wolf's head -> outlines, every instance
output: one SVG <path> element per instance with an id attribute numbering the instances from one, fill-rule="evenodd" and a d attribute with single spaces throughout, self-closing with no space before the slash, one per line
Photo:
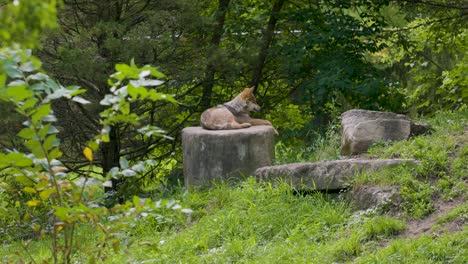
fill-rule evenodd
<path id="1" fill-rule="evenodd" d="M 253 93 L 254 89 L 254 87 L 249 87 L 251 88 L 246 88 L 241 92 L 240 97 L 245 103 L 244 108 L 246 111 L 251 112 L 257 112 L 261 110 L 261 107 L 257 104 L 256 99 Z"/>

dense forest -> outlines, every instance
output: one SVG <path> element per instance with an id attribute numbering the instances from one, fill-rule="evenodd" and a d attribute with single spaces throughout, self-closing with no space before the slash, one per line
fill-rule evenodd
<path id="1" fill-rule="evenodd" d="M 199 125 L 200 115 L 205 109 L 229 101 L 245 87 L 255 87 L 255 94 L 263 109 L 257 116 L 270 120 L 280 134 L 275 140 L 284 148 L 309 145 L 337 130 L 341 112 L 355 108 L 396 112 L 416 117 L 433 117 L 441 111 L 465 111 L 468 98 L 468 2 L 461 0 L 425 0 L 403 1 L 381 0 L 158 0 L 0 0 L 0 112 L 3 117 L 0 121 L 0 211 L 14 218 L 0 217 L 0 222 L 22 228 L 31 227 L 35 233 L 54 232 L 54 262 L 70 262 L 73 258 L 73 241 L 75 225 L 81 221 L 96 222 L 109 209 L 82 203 L 88 198 L 85 189 L 63 181 L 82 177 L 113 181 L 112 191 L 107 189 L 104 203 L 108 207 L 142 193 L 156 193 L 164 197 L 182 183 L 181 129 Z M 40 224 L 50 218 L 50 208 L 55 210 L 55 226 L 49 231 Z M 116 211 L 129 209 L 118 204 Z"/>

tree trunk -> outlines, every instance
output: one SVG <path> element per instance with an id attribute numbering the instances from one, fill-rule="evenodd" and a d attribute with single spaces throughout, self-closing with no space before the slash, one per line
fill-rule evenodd
<path id="1" fill-rule="evenodd" d="M 255 87 L 254 91 L 256 92 L 256 89 L 261 80 L 262 76 L 262 72 L 264 67 L 267 54 L 274 35 L 275 29 L 278 19 L 278 15 L 285 1 L 286 0 L 277 0 L 273 5 L 267 27 L 264 31 L 262 44 L 260 48 L 259 54 L 256 65 L 254 66 L 253 73 L 253 77 L 249 85 Z"/>
<path id="2" fill-rule="evenodd" d="M 119 167 L 120 153 L 120 139 L 119 135 L 118 128 L 112 125 L 109 135 L 109 142 L 102 143 L 100 147 L 102 156 L 102 160 L 101 164 L 103 171 L 103 175 L 107 175 L 108 172 L 114 167 Z M 113 194 L 118 193 L 120 185 L 124 182 L 122 179 L 111 179 L 112 183 L 112 187 L 105 187 L 105 193 L 110 196 Z"/>
<path id="3" fill-rule="evenodd" d="M 208 60 L 207 66 L 205 72 L 205 77 L 203 83 L 203 87 L 202 98 L 200 104 L 201 108 L 205 109 L 211 106 L 212 91 L 214 84 L 214 78 L 216 70 L 213 62 L 209 57 L 212 52 L 218 48 L 220 44 L 224 26 L 227 11 L 230 0 L 219 0 L 219 4 L 218 8 L 216 12 L 216 22 L 213 29 L 213 33 L 208 50 L 207 54 Z"/>

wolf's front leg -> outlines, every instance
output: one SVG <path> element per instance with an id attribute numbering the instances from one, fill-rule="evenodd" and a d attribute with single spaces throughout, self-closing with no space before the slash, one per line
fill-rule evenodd
<path id="1" fill-rule="evenodd" d="M 261 119 L 250 119 L 248 122 L 254 126 L 257 125 L 267 125 L 272 126 L 274 130 L 276 135 L 279 135 L 278 131 L 274 128 L 270 121 Z"/>
<path id="2" fill-rule="evenodd" d="M 253 125 L 253 126 L 258 125 L 267 125 L 272 126 L 271 122 L 267 120 L 259 119 L 250 119 L 247 121 Z"/>
<path id="3" fill-rule="evenodd" d="M 239 123 L 235 121 L 231 122 L 229 122 L 226 127 L 226 129 L 236 129 L 247 128 L 253 125 L 249 123 Z"/>

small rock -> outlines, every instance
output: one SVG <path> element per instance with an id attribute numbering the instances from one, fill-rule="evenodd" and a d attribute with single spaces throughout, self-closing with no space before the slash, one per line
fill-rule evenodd
<path id="1" fill-rule="evenodd" d="M 417 122 L 411 122 L 411 132 L 410 136 L 412 137 L 414 136 L 423 135 L 431 132 L 433 129 L 431 126 L 425 123 Z"/>
<path id="2" fill-rule="evenodd" d="M 400 198 L 399 193 L 399 187 L 393 186 L 382 187 L 370 186 L 363 186 L 347 193 L 346 196 L 350 201 L 353 207 L 358 210 L 364 210 L 372 208 L 381 208 L 392 205 L 397 203 Z"/>

